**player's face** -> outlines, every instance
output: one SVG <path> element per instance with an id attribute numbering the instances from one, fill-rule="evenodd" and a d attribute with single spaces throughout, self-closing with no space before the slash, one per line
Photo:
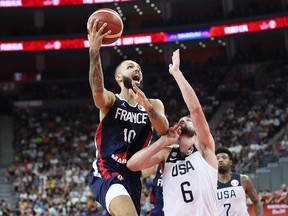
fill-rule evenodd
<path id="1" fill-rule="evenodd" d="M 224 153 L 219 153 L 216 155 L 218 162 L 218 171 L 219 173 L 224 174 L 230 172 L 230 168 L 232 164 L 232 161 L 230 159 L 228 154 Z"/>
<path id="2" fill-rule="evenodd" d="M 129 60 L 122 62 L 121 67 L 121 73 L 123 81 L 124 86 L 129 89 L 130 88 L 132 88 L 131 81 L 132 83 L 132 79 L 136 84 L 137 86 L 141 88 L 142 86 L 142 74 L 141 67 L 136 62 Z"/>
<path id="3" fill-rule="evenodd" d="M 195 134 L 195 132 L 193 123 L 191 118 L 186 116 L 184 117 L 182 117 L 178 122 L 178 124 L 181 128 L 181 134 L 188 135 L 186 136 L 193 137 Z"/>

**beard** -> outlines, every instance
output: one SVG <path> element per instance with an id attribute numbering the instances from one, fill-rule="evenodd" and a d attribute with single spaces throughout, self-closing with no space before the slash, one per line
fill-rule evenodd
<path id="1" fill-rule="evenodd" d="M 219 167 L 218 168 L 218 172 L 221 174 L 225 174 L 229 172 L 229 171 L 226 167 L 222 166 L 221 166 Z"/>
<path id="2" fill-rule="evenodd" d="M 122 76 L 124 87 L 128 89 L 132 89 L 133 91 L 132 83 L 132 79 L 127 77 L 128 76 Z M 139 85 L 136 83 L 137 87 L 141 89 L 142 91 L 143 87 L 143 82 L 141 81 Z"/>
<path id="3" fill-rule="evenodd" d="M 185 125 L 184 125 L 182 126 L 181 127 L 181 134 L 185 135 L 189 137 L 193 137 L 195 135 L 195 131 L 194 130 L 190 128 Z"/>

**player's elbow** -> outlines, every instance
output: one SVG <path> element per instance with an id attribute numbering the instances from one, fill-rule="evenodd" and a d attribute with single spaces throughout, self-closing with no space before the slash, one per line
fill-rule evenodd
<path id="1" fill-rule="evenodd" d="M 165 135 L 167 132 L 169 128 L 169 125 L 167 120 L 166 119 L 163 123 L 158 125 L 158 127 L 155 127 L 155 129 L 159 135 Z"/>
<path id="2" fill-rule="evenodd" d="M 135 171 L 139 171 L 139 170 L 136 163 L 132 160 L 128 160 L 126 165 L 128 169 L 135 172 Z"/>
<path id="3" fill-rule="evenodd" d="M 202 108 L 200 104 L 194 104 L 196 105 L 189 106 L 189 110 L 192 115 L 196 115 L 202 113 L 202 111 L 203 113 Z"/>
<path id="4" fill-rule="evenodd" d="M 113 102 L 114 102 L 111 96 L 110 98 L 109 95 L 105 93 L 105 91 L 103 92 L 93 92 L 93 98 L 95 106 L 100 109 L 104 109 L 112 106 Z"/>
<path id="5" fill-rule="evenodd" d="M 166 134 L 168 130 L 168 126 L 167 128 L 164 127 L 162 128 L 158 130 L 157 129 L 157 133 L 161 136 Z"/>
<path id="6" fill-rule="evenodd" d="M 104 97 L 103 92 L 100 92 L 92 91 L 93 100 L 96 107 L 98 107 L 100 103 L 104 103 L 102 102 Z"/>

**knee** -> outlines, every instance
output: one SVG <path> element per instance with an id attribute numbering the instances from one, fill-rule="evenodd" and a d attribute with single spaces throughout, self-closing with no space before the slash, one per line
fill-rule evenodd
<path id="1" fill-rule="evenodd" d="M 138 216 L 136 209 L 132 200 L 131 197 L 125 195 L 121 195 L 121 196 L 116 197 L 112 200 L 107 208 L 109 208 L 109 211 L 112 216 Z"/>

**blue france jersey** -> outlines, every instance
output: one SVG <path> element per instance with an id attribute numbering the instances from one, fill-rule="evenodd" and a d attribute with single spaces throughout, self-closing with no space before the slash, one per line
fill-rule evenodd
<path id="1" fill-rule="evenodd" d="M 114 167 L 115 163 L 121 165 L 121 167 L 125 166 L 125 171 L 127 160 L 135 153 L 144 147 L 148 145 L 150 141 L 152 136 L 152 132 L 151 123 L 149 119 L 148 115 L 146 111 L 143 107 L 138 104 L 134 106 L 129 105 L 127 101 L 123 99 L 118 95 L 114 95 L 116 96 L 115 102 L 107 114 L 100 123 L 97 128 L 95 141 L 96 147 L 96 154 L 98 169 L 100 161 L 105 162 L 103 163 L 114 160 L 113 165 Z"/>
<path id="2" fill-rule="evenodd" d="M 150 195 L 150 203 L 153 204 L 154 204 L 149 215 L 150 216 L 164 216 L 163 207 L 163 185 L 162 176 L 161 165 L 158 165 L 157 172 L 155 176 L 153 182 L 153 186 Z"/>

